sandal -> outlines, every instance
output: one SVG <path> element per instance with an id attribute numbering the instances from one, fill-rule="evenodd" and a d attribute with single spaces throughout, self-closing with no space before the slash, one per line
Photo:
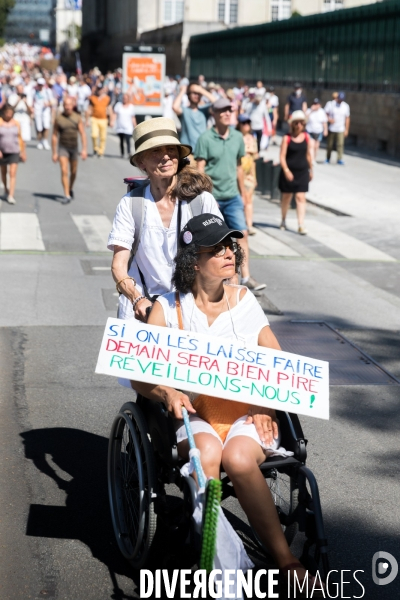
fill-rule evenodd
<path id="1" fill-rule="evenodd" d="M 319 589 L 315 589 L 314 593 L 309 597 L 308 592 L 311 594 L 314 584 L 315 576 L 311 575 L 308 576 L 308 582 L 302 590 L 296 589 L 296 595 L 292 595 L 295 590 L 295 587 L 290 578 L 289 572 L 298 568 L 305 570 L 305 567 L 299 562 L 293 562 L 280 569 L 280 575 L 286 584 L 289 579 L 290 587 L 290 597 L 307 598 L 325 598 L 326 596 L 324 592 L 326 592 L 325 586 L 322 582 L 323 590 Z M 300 586 L 302 585 L 306 576 L 299 582 Z M 308 573 L 307 569 L 305 573 Z"/>

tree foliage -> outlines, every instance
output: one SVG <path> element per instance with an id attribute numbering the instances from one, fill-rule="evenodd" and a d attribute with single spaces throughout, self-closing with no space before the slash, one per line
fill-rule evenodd
<path id="1" fill-rule="evenodd" d="M 14 6 L 15 4 L 15 0 L 0 0 L 0 36 L 2 36 L 3 35 L 6 23 L 7 17 L 9 13 Z"/>

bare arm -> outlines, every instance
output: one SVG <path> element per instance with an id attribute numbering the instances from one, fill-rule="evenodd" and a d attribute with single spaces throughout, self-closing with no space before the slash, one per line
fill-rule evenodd
<path id="1" fill-rule="evenodd" d="M 182 109 L 181 105 L 183 97 L 186 92 L 187 88 L 187 86 L 182 86 L 180 89 L 178 94 L 173 103 L 172 107 L 174 111 L 178 116 L 182 115 Z"/>
<path id="2" fill-rule="evenodd" d="M 307 111 L 307 103 L 305 100 L 302 105 L 302 109 L 304 113 Z"/>
<path id="3" fill-rule="evenodd" d="M 346 138 L 347 137 L 349 133 L 350 121 L 350 117 L 346 117 L 345 126 L 345 130 L 344 134 Z"/>
<path id="4" fill-rule="evenodd" d="M 58 127 L 56 122 L 55 122 L 53 127 L 52 140 L 52 148 L 53 156 L 52 158 L 54 162 L 57 162 L 58 160 L 57 146 L 58 142 L 58 134 L 59 132 Z"/>
<path id="5" fill-rule="evenodd" d="M 214 103 L 215 101 L 215 97 L 207 90 L 201 86 L 199 85 L 191 85 L 191 91 L 198 93 L 207 98 L 207 99 L 210 103 Z"/>
<path id="6" fill-rule="evenodd" d="M 205 173 L 206 160 L 204 159 L 198 159 L 197 162 L 197 168 L 200 173 Z"/>
<path id="7" fill-rule="evenodd" d="M 310 138 L 308 139 L 307 148 L 307 159 L 309 167 L 309 172 L 310 178 L 309 180 L 311 181 L 313 177 L 313 172 L 311 151 L 311 147 Z"/>
<path id="8" fill-rule="evenodd" d="M 164 403 L 168 411 L 177 419 L 182 419 L 182 405 L 185 406 L 189 413 L 194 413 L 196 412 L 192 406 L 188 396 L 184 393 L 168 386 L 162 385 L 156 385 L 132 380 L 131 384 L 134 389 L 146 398 Z M 164 313 L 161 304 L 156 301 L 150 314 L 148 324 L 166 327 Z"/>
<path id="9" fill-rule="evenodd" d="M 289 104 L 288 101 L 285 105 L 284 110 L 284 120 L 287 121 L 289 117 Z"/>
<path id="10" fill-rule="evenodd" d="M 85 160 L 87 157 L 87 139 L 85 129 L 81 120 L 80 121 L 78 126 L 78 130 L 81 138 L 82 147 L 81 154 L 82 159 Z"/>
<path id="11" fill-rule="evenodd" d="M 278 111 L 277 107 L 274 107 L 273 110 L 273 123 L 274 127 L 276 127 L 278 120 Z"/>
<path id="12" fill-rule="evenodd" d="M 24 141 L 22 138 L 21 131 L 20 123 L 17 121 L 14 122 L 17 124 L 18 132 L 18 140 L 20 148 L 20 156 L 22 161 L 25 162 L 26 160 L 25 142 Z"/>
<path id="13" fill-rule="evenodd" d="M 280 163 L 285 176 L 288 181 L 291 181 L 295 178 L 288 167 L 286 160 L 287 148 L 288 145 L 286 136 L 284 136 L 282 141 L 280 153 Z"/>
<path id="14" fill-rule="evenodd" d="M 119 289 L 124 296 L 131 302 L 141 295 L 134 282 L 130 279 L 123 279 L 129 277 L 128 272 L 128 264 L 130 256 L 130 250 L 119 246 L 114 246 L 114 254 L 111 269 L 112 275 L 115 283 L 121 282 L 119 285 Z M 147 322 L 146 309 L 148 307 L 153 305 L 146 297 L 138 302 L 135 307 L 135 317 L 143 322 Z"/>
<path id="15" fill-rule="evenodd" d="M 241 159 L 239 159 L 237 165 L 237 177 L 239 189 L 240 193 L 243 199 L 245 192 L 246 192 L 244 184 L 244 173 L 243 168 L 241 163 Z"/>

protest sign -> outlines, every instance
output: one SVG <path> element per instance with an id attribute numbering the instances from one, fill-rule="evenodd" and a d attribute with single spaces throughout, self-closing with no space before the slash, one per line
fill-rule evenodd
<path id="1" fill-rule="evenodd" d="M 325 419 L 329 419 L 329 366 L 327 362 L 255 345 L 248 345 L 236 339 L 232 340 L 181 330 L 148 325 L 133 318 L 127 321 L 109 317 L 105 330 L 95 372 L 143 382 L 170 386 L 180 390 L 252 404 Z"/>

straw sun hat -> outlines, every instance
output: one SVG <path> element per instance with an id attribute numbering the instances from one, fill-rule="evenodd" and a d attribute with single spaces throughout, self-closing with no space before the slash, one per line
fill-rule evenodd
<path id="1" fill-rule="evenodd" d="M 295 110 L 291 115 L 289 119 L 289 123 L 291 123 L 294 121 L 304 121 L 304 123 L 307 119 L 306 115 L 305 114 L 302 110 Z"/>
<path id="2" fill-rule="evenodd" d="M 130 160 L 131 164 L 135 166 L 135 159 L 139 153 L 143 152 L 150 149 L 162 146 L 174 145 L 178 146 L 180 158 L 186 158 L 192 151 L 191 146 L 181 144 L 177 133 L 176 126 L 173 120 L 168 118 L 161 117 L 147 120 L 141 123 L 134 129 L 133 136 L 135 147 L 135 151 Z"/>

